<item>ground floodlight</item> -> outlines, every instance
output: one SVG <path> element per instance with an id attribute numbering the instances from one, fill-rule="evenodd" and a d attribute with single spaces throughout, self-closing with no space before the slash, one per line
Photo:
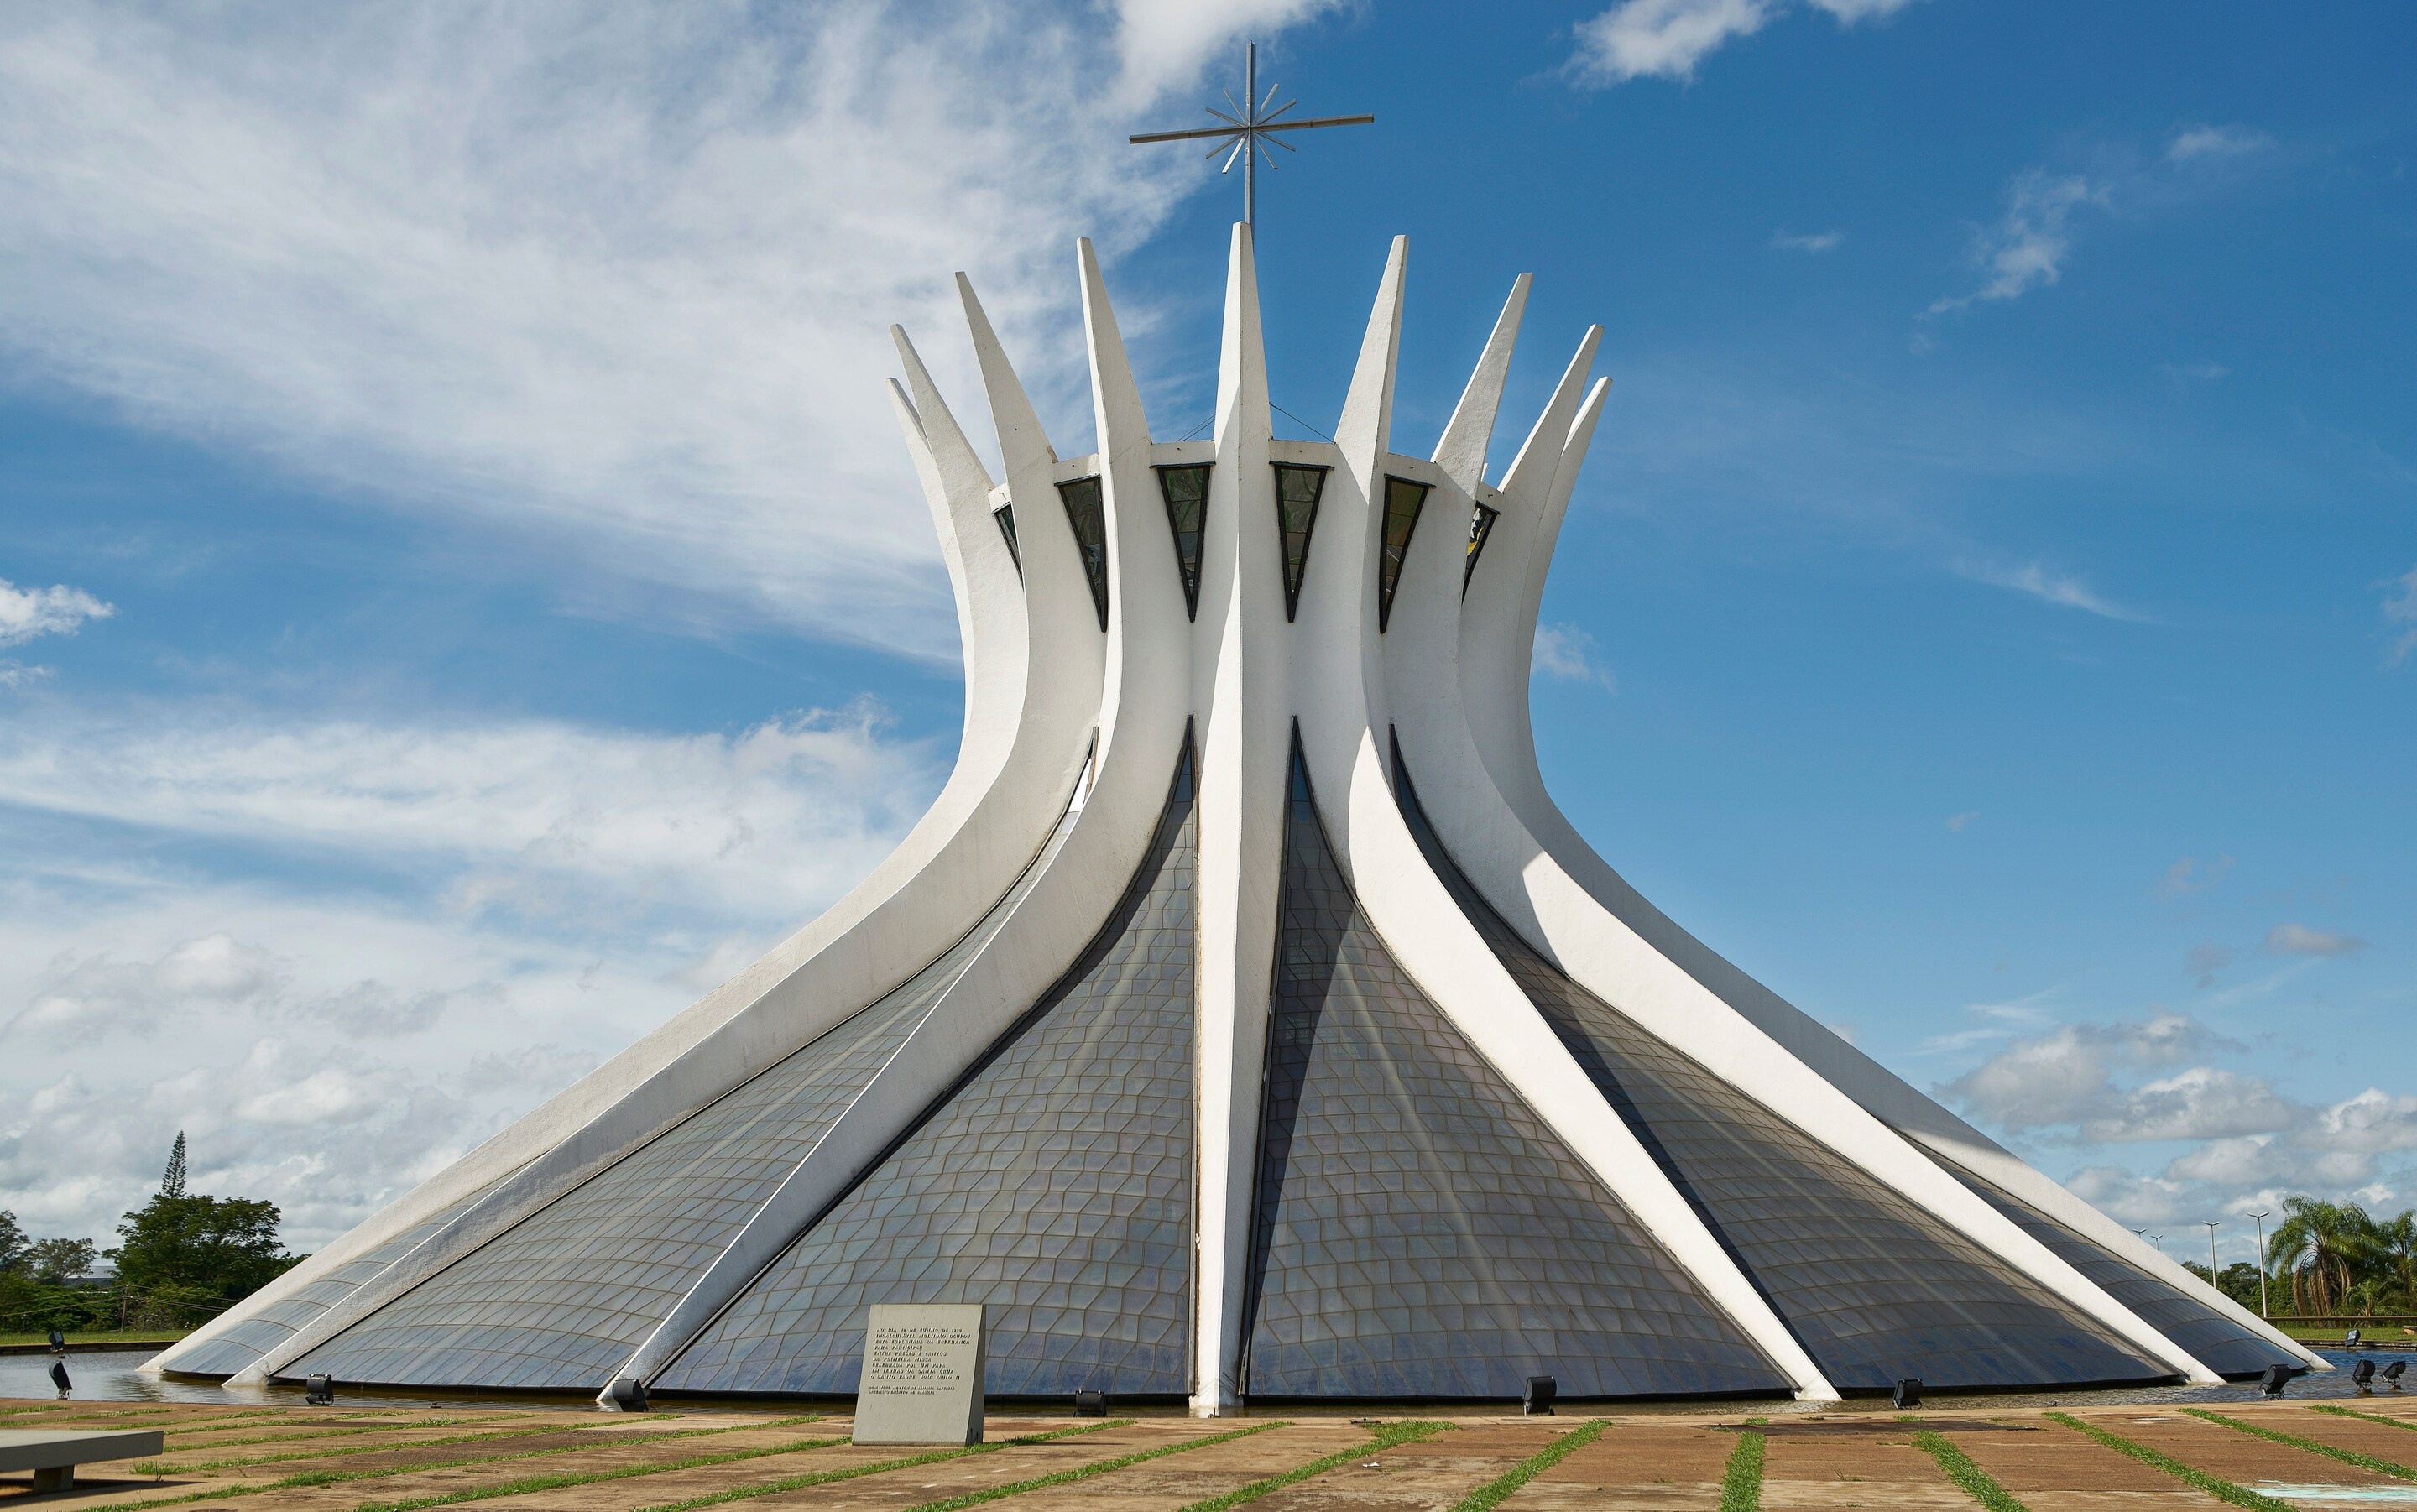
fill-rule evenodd
<path id="1" fill-rule="evenodd" d="M 73 1390 L 73 1384 L 63 1360 L 53 1360 L 49 1368 L 49 1376 L 62 1397 Z"/>
<path id="2" fill-rule="evenodd" d="M 331 1375 L 323 1373 L 311 1375 L 306 1382 L 305 1401 L 312 1405 L 330 1405 L 334 1402 L 335 1382 Z"/>
<path id="3" fill-rule="evenodd" d="M 1920 1378 L 1905 1378 L 1895 1381 L 1892 1394 L 1892 1405 L 1901 1410 L 1920 1406 L 1922 1401 L 1923 1383 Z"/>
<path id="4" fill-rule="evenodd" d="M 2351 1373 L 2351 1380 L 2353 1384 L 2363 1391 L 2367 1390 L 2376 1373 L 2376 1364 L 2370 1359 L 2362 1358 L 2354 1364 Z"/>
<path id="5" fill-rule="evenodd" d="M 1532 1376 L 1528 1378 L 1523 1401 L 1523 1413 L 1531 1415 L 1553 1415 L 1558 1388 L 1557 1377 L 1549 1376 Z"/>
<path id="6" fill-rule="evenodd" d="M 2345 1340 L 2345 1347 L 2356 1346 L 2362 1341 L 2362 1331 L 2357 1328 L 2350 1328 L 2346 1332 Z"/>
<path id="7" fill-rule="evenodd" d="M 1074 1393 L 1074 1412 L 1077 1416 L 1104 1417 L 1107 1412 L 1107 1403 L 1104 1391 L 1094 1388 L 1082 1388 Z"/>
<path id="8" fill-rule="evenodd" d="M 646 1390 L 643 1381 L 633 1377 L 616 1381 L 610 1390 L 611 1399 L 618 1410 L 625 1412 L 644 1412 L 648 1410 Z"/>
<path id="9" fill-rule="evenodd" d="M 2289 1365 L 2276 1364 L 2267 1368 L 2262 1376 L 2260 1383 L 2266 1395 L 2271 1398 L 2280 1398 L 2294 1373 Z"/>
<path id="10" fill-rule="evenodd" d="M 2400 1378 L 2406 1370 L 2407 1365 L 2405 1361 L 2394 1361 L 2385 1367 L 2381 1372 L 2383 1379 L 2392 1383 L 2394 1389 L 2399 1389 Z"/>

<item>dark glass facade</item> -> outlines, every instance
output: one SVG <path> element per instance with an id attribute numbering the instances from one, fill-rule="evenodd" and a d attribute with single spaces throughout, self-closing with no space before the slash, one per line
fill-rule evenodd
<path id="1" fill-rule="evenodd" d="M 1011 559 L 1021 578 L 1020 550 L 1011 505 L 1004 505 L 993 511 L 993 517 L 1000 530 L 1010 552 Z"/>
<path id="2" fill-rule="evenodd" d="M 1431 485 L 1390 476 L 1385 478 L 1383 520 L 1379 544 L 1378 612 L 1380 635 L 1389 626 L 1391 607 L 1412 536 Z"/>
<path id="3" fill-rule="evenodd" d="M 2207 1367 L 2232 1381 L 2255 1379 L 2273 1364 L 2298 1365 L 2298 1361 L 2250 1327 L 2111 1252 L 1991 1183 L 1932 1153 L 1932 1158 L 2045 1247 Z"/>
<path id="4" fill-rule="evenodd" d="M 665 1316 L 961 975 L 1035 881 L 1071 825 L 1070 815 L 1008 896 L 950 950 L 891 993 L 313 1351 L 283 1373 L 298 1377 L 324 1371 L 345 1381 L 381 1383 L 598 1390 Z"/>
<path id="5" fill-rule="evenodd" d="M 1273 463 L 1276 491 L 1276 510 L 1281 548 L 1281 561 L 1288 623 L 1296 617 L 1300 590 L 1329 467 L 1303 464 Z"/>
<path id="6" fill-rule="evenodd" d="M 1426 822 L 1396 749 L 1395 777 L 1402 809 L 1429 861 L 1502 962 L 1599 1088 L 1832 1383 L 1845 1392 L 1885 1392 L 1900 1377 L 1919 1377 L 1933 1390 L 2161 1381 L 2174 1373 L 2111 1332 L 1572 981 L 1510 928 L 1459 871 Z"/>
<path id="7" fill-rule="evenodd" d="M 358 1289 L 378 1278 L 483 1197 L 492 1186 L 474 1192 L 393 1239 L 341 1265 L 201 1345 L 177 1363 L 175 1374 L 226 1377 L 244 1369 Z"/>
<path id="8" fill-rule="evenodd" d="M 1470 520 L 1464 574 L 1464 596 L 1491 531 L 1500 512 L 1484 505 L 1475 505 Z"/>
<path id="9" fill-rule="evenodd" d="M 661 1390 L 846 1394 L 857 1387 L 867 1309 L 874 1303 L 988 1303 L 988 1391 L 1056 1396 L 1093 1386 L 1118 1397 L 1189 1392 L 1196 906 L 1193 778 L 1188 749 L 1148 858 L 1087 955 L 884 1161 L 820 1219 L 651 1383 Z"/>
<path id="10" fill-rule="evenodd" d="M 1196 617 L 1203 540 L 1211 464 L 1163 465 L 1155 468 L 1173 535 L 1180 580 L 1186 601 L 1188 617 Z"/>
<path id="11" fill-rule="evenodd" d="M 1554 1375 L 1564 1398 L 1788 1392 L 1792 1386 L 1399 969 L 1361 911 L 1327 844 L 1297 750 L 1292 772 L 1248 1310 L 1246 1389 L 1253 1398 L 1518 1398 L 1529 1375 Z"/>
<path id="12" fill-rule="evenodd" d="M 1057 484 L 1084 565 L 1101 629 L 1106 630 L 1108 620 L 1108 584 L 1103 497 L 1101 478 L 1093 476 Z"/>

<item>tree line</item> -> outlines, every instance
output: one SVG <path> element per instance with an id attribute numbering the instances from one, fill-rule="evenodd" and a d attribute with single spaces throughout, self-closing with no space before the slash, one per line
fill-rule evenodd
<path id="1" fill-rule="evenodd" d="M 2265 1288 L 2273 1315 L 2308 1317 L 2417 1314 L 2417 1208 L 2392 1217 L 2372 1214 L 2357 1203 L 2294 1195 L 2283 1200 L 2283 1217 L 2267 1243 Z M 2206 1265 L 2190 1264 L 2186 1267 L 2255 1312 L 2261 1307 L 2259 1267 L 2244 1262 L 2228 1265 L 2212 1277 Z"/>
<path id="2" fill-rule="evenodd" d="M 287 1253 L 279 1237 L 281 1211 L 273 1202 L 191 1193 L 187 1190 L 187 1139 L 178 1132 L 158 1191 L 141 1208 L 123 1214 L 117 1247 L 99 1250 L 90 1238 L 29 1239 L 12 1213 L 0 1211 L 0 1332 L 80 1331 L 100 1329 L 183 1329 L 196 1326 L 307 1258 Z M 87 1278 L 104 1257 L 114 1263 L 115 1277 L 97 1285 Z"/>

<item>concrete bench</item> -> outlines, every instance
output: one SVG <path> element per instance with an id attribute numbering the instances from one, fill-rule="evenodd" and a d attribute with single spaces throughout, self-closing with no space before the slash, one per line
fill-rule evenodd
<path id="1" fill-rule="evenodd" d="M 76 1465 L 155 1456 L 162 1452 L 165 1439 L 161 1430 L 83 1431 L 15 1429 L 0 1431 L 0 1472 L 32 1470 L 36 1493 L 64 1490 L 73 1488 Z"/>

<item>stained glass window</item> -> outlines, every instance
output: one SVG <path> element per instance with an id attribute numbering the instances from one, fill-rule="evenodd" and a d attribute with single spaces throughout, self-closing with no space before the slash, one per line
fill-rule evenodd
<path id="1" fill-rule="evenodd" d="M 1564 1398 L 1786 1393 L 1791 1385 L 1399 968 L 1361 911 L 1327 844 L 1297 748 L 1291 777 L 1246 1326 L 1246 1389 L 1253 1398 L 1516 1399 L 1529 1375 L 1555 1375 Z"/>
<path id="2" fill-rule="evenodd" d="M 2170 1381 L 2170 1368 L 2143 1356 L 2133 1345 L 1573 982 L 1513 930 L 1451 861 L 1420 808 L 1396 748 L 1396 795 L 1428 859 L 1497 956 L 1591 1079 L 1832 1383 L 1847 1392 L 1883 1392 L 1902 1377 L 1921 1377 L 1933 1390 Z"/>
<path id="3" fill-rule="evenodd" d="M 1932 1153 L 1932 1158 L 2029 1233 L 2180 1347 L 2219 1374 L 2235 1381 L 2257 1378 L 2269 1365 L 2299 1363 L 2246 1324 L 2111 1252 L 2004 1190 Z"/>
<path id="4" fill-rule="evenodd" d="M 1282 564 L 1288 622 L 1294 620 L 1312 536 L 1329 468 L 1324 466 L 1275 462 L 1277 519 L 1282 547 Z"/>
<path id="5" fill-rule="evenodd" d="M 1474 507 L 1469 525 L 1464 574 L 1464 596 L 1491 531 L 1499 516 L 1499 511 L 1479 503 Z"/>
<path id="6" fill-rule="evenodd" d="M 1020 552 L 1011 504 L 1001 506 L 993 512 L 993 517 L 997 523 L 1020 577 L 1021 573 Z"/>
<path id="7" fill-rule="evenodd" d="M 1378 611 L 1380 635 L 1387 629 L 1391 607 L 1412 535 L 1431 485 L 1390 476 L 1385 478 L 1385 499 L 1380 544 Z"/>
<path id="8" fill-rule="evenodd" d="M 1211 464 L 1162 465 L 1156 468 L 1175 542 L 1180 578 L 1186 600 L 1188 617 L 1196 617 L 1204 529 Z"/>
<path id="9" fill-rule="evenodd" d="M 1195 835 L 1191 759 L 1188 748 L 1149 852 L 1101 933 L 1072 969 L 894 1149 L 650 1383 L 660 1389 L 731 1393 L 847 1394 L 857 1389 L 868 1307 L 875 1303 L 987 1303 L 987 1391 L 1059 1397 L 1090 1386 L 1116 1396 L 1179 1397 L 1191 1389 L 1192 1158 L 1195 968 Z"/>
<path id="10" fill-rule="evenodd" d="M 1108 620 L 1108 583 L 1103 500 L 1101 477 L 1093 476 L 1057 484 L 1080 552 L 1102 630 L 1106 630 Z"/>

